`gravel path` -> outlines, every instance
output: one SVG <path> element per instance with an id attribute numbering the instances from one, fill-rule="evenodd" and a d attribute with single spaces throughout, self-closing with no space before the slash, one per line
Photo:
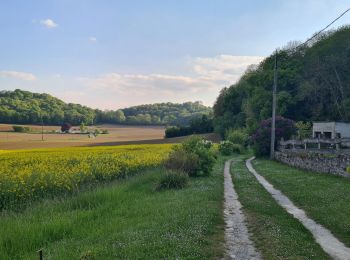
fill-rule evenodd
<path id="1" fill-rule="evenodd" d="M 313 235 L 317 243 L 319 243 L 323 250 L 329 254 L 333 259 L 350 260 L 350 248 L 347 247 L 335 237 L 331 233 L 329 230 L 318 224 L 313 220 L 307 217 L 304 211 L 295 206 L 291 200 L 287 197 L 280 191 L 276 189 L 263 177 L 256 172 L 251 163 L 255 158 L 254 157 L 246 161 L 246 165 L 248 169 L 256 178 L 259 182 L 273 197 L 277 202 L 280 205 L 302 223 Z"/>
<path id="2" fill-rule="evenodd" d="M 225 204 L 224 202 L 224 216 L 226 224 L 225 232 L 226 252 L 224 259 L 247 260 L 256 260 L 261 259 L 260 254 L 255 249 L 253 244 L 249 238 L 248 230 L 245 224 L 244 216 L 241 210 L 242 206 L 238 199 L 237 193 L 235 192 L 230 172 L 230 167 L 232 160 L 230 160 L 225 163 L 224 176 Z"/>

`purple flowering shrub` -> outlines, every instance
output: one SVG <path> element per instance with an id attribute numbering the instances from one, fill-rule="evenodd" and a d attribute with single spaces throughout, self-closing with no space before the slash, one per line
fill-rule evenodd
<path id="1" fill-rule="evenodd" d="M 251 137 L 251 141 L 253 145 L 253 149 L 256 156 L 264 156 L 269 155 L 270 151 L 271 133 L 271 128 L 272 118 L 265 120 L 261 121 L 256 131 Z M 297 134 L 297 129 L 293 120 L 281 117 L 276 117 L 276 131 L 275 133 L 276 137 L 276 141 L 275 146 L 281 138 L 287 139 L 291 138 L 291 136 Z"/>

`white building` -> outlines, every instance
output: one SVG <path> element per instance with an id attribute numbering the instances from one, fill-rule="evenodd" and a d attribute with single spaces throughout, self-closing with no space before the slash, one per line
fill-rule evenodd
<path id="1" fill-rule="evenodd" d="M 331 139 L 340 138 L 350 138 L 350 123 L 336 122 L 314 122 L 313 125 L 313 137 L 316 138 L 327 138 Z"/>

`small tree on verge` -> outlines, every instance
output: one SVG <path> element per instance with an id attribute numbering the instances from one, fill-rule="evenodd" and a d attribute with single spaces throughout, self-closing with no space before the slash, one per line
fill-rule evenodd
<path id="1" fill-rule="evenodd" d="M 267 156 L 270 152 L 271 132 L 271 128 L 272 118 L 265 120 L 261 121 L 255 133 L 251 136 L 251 140 L 253 145 L 254 152 L 256 156 Z M 276 141 L 275 146 L 281 138 L 287 139 L 291 138 L 291 136 L 297 134 L 297 129 L 293 120 L 288 119 L 281 117 L 276 117 Z"/>
<path id="2" fill-rule="evenodd" d="M 81 133 L 85 133 L 87 130 L 87 128 L 83 122 L 82 122 L 80 126 L 79 125 L 80 131 Z"/>

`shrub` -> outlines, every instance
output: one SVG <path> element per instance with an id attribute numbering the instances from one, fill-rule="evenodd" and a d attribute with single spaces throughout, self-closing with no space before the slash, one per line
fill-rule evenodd
<path id="1" fill-rule="evenodd" d="M 233 153 L 235 153 L 242 154 L 244 151 L 244 147 L 242 145 L 238 144 L 233 144 L 232 150 L 233 148 Z"/>
<path id="2" fill-rule="evenodd" d="M 189 154 L 193 153 L 197 155 L 198 157 L 198 162 L 199 166 L 197 171 L 196 172 L 193 176 L 204 175 L 209 175 L 212 170 L 215 160 L 214 154 L 212 149 L 212 143 L 205 140 L 197 136 L 193 136 L 184 141 L 178 149 L 182 149 L 183 150 L 187 153 Z"/>
<path id="3" fill-rule="evenodd" d="M 258 127 L 254 134 L 253 134 L 251 138 L 253 143 L 253 149 L 256 156 L 265 156 L 270 153 L 271 127 L 272 120 L 268 119 L 261 122 Z M 294 121 L 281 117 L 276 117 L 276 141 L 275 145 L 281 138 L 288 139 L 292 136 L 296 134 L 297 130 L 295 126 Z"/>
<path id="4" fill-rule="evenodd" d="M 238 144 L 244 147 L 247 146 L 249 137 L 248 136 L 244 130 L 240 130 L 236 129 L 237 130 L 231 129 L 227 131 L 225 136 L 227 140 L 233 143 L 234 144 Z"/>
<path id="5" fill-rule="evenodd" d="M 225 141 L 221 141 L 219 145 L 219 149 L 220 153 L 224 155 L 228 155 L 232 154 L 233 150 L 233 143 L 231 141 L 227 141 L 227 140 Z"/>
<path id="6" fill-rule="evenodd" d="M 350 166 L 347 167 L 347 172 L 350 173 Z"/>
<path id="7" fill-rule="evenodd" d="M 190 127 L 185 126 L 181 126 L 181 127 L 176 126 L 174 127 L 170 127 L 166 128 L 165 133 L 165 137 L 168 138 L 183 136 L 189 135 L 194 133 L 191 131 Z"/>
<path id="8" fill-rule="evenodd" d="M 167 159 L 164 163 L 165 168 L 169 170 L 180 170 L 186 173 L 190 176 L 195 176 L 199 169 L 199 158 L 197 154 L 185 152 L 184 150 L 180 149 L 175 149 L 170 153 L 168 158 Z"/>
<path id="9" fill-rule="evenodd" d="M 242 145 L 238 144 L 235 144 L 230 141 L 227 140 L 225 141 L 220 142 L 219 146 L 219 150 L 221 154 L 226 155 L 231 155 L 232 153 L 236 153 L 240 154 L 243 153 L 244 149 Z"/>
<path id="10" fill-rule="evenodd" d="M 298 138 L 301 139 L 311 138 L 312 136 L 312 124 L 309 122 L 307 122 L 299 121 L 295 123 L 295 125 L 297 129 Z"/>
<path id="11" fill-rule="evenodd" d="M 32 130 L 28 127 L 18 126 L 12 126 L 12 127 L 14 131 L 15 132 L 19 132 L 24 133 L 29 132 Z"/>
<path id="12" fill-rule="evenodd" d="M 157 190 L 168 189 L 181 189 L 187 186 L 189 181 L 189 177 L 187 173 L 180 171 L 171 170 L 167 170 L 164 175 L 162 175 L 157 185 Z"/>
<path id="13" fill-rule="evenodd" d="M 66 133 L 70 132 L 69 131 L 72 127 L 72 125 L 68 123 L 64 123 L 63 125 L 62 123 L 61 130 L 62 132 Z"/>
<path id="14" fill-rule="evenodd" d="M 210 150 L 210 149 L 212 146 L 212 142 L 204 139 L 199 136 L 192 136 L 183 141 L 180 147 L 184 150 L 188 152 L 194 152 L 197 150 L 203 149 Z"/>

